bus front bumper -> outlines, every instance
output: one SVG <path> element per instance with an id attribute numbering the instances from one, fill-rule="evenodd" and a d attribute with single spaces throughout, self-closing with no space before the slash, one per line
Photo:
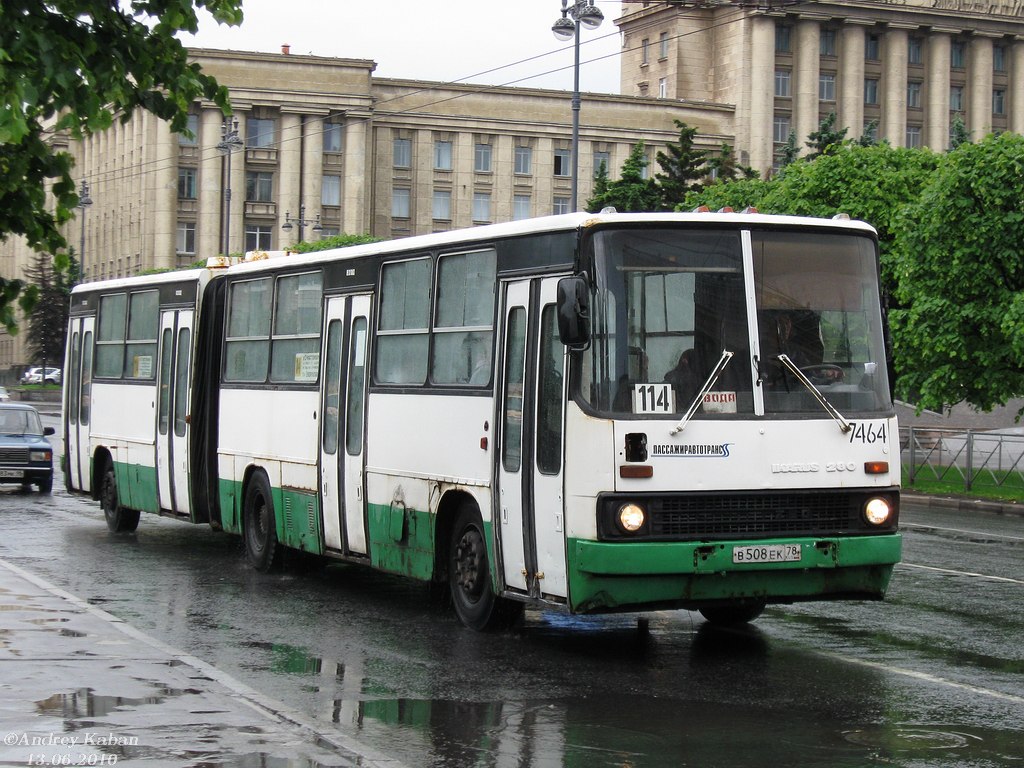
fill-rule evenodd
<path id="1" fill-rule="evenodd" d="M 854 537 L 826 537 L 717 542 L 605 542 L 585 540 L 570 541 L 570 608 L 579 613 L 625 610 L 648 610 L 660 608 L 696 608 L 702 605 L 748 599 L 762 599 L 769 603 L 835 599 L 882 599 L 902 550 L 902 536 L 897 533 Z M 735 562 L 737 549 L 757 555 L 793 552 L 792 546 L 800 547 L 800 561 L 757 561 Z"/>

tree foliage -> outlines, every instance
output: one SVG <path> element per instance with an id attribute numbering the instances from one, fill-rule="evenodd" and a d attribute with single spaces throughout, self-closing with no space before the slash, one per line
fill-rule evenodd
<path id="1" fill-rule="evenodd" d="M 656 160 L 662 171 L 654 176 L 662 194 L 662 206 L 664 210 L 674 210 L 684 199 L 688 192 L 698 190 L 701 186 L 700 182 L 708 173 L 706 152 L 694 148 L 694 140 L 697 133 L 697 129 L 677 119 L 673 121 L 680 132 L 677 141 L 666 145 L 666 151 L 656 153 Z"/>
<path id="2" fill-rule="evenodd" d="M 607 182 L 604 191 L 600 194 L 596 184 L 594 195 L 588 200 L 587 209 L 592 212 L 600 211 L 604 207 L 611 206 L 622 212 L 660 211 L 662 192 L 655 180 L 650 178 L 644 178 L 644 171 L 648 164 L 643 141 L 634 145 L 629 156 L 623 165 L 619 179 Z"/>
<path id="3" fill-rule="evenodd" d="M 307 253 L 382 241 L 382 239 L 368 234 L 355 235 L 342 233 L 341 234 L 325 237 L 315 242 L 300 242 L 294 246 L 294 250 L 299 253 Z"/>
<path id="4" fill-rule="evenodd" d="M 79 278 L 79 265 L 73 250 L 69 255 L 69 268 L 64 271 L 56 270 L 51 258 L 45 253 L 37 253 L 31 265 L 26 270 L 26 279 L 38 292 L 39 300 L 28 316 L 27 323 L 27 343 L 33 362 L 41 364 L 45 361 L 47 365 L 58 365 L 63 360 L 71 290 Z"/>
<path id="5" fill-rule="evenodd" d="M 938 409 L 964 401 L 986 411 L 1024 392 L 1024 220 L 1024 136 L 1006 133 L 974 144 L 966 143 L 946 155 L 917 202 L 911 205 L 897 252 L 899 297 L 910 305 L 892 314 L 894 344 L 902 374 L 898 385 L 901 394 L 914 397 L 919 407 Z"/>
<path id="6" fill-rule="evenodd" d="M 53 148 L 52 139 L 63 132 L 74 139 L 109 128 L 117 117 L 126 122 L 136 109 L 144 109 L 169 122 L 173 131 L 186 130 L 188 109 L 196 99 L 207 99 L 229 112 L 228 91 L 187 59 L 187 50 L 175 36 L 180 31 L 195 32 L 198 28 L 197 9 L 204 8 L 220 23 L 237 24 L 242 20 L 241 0 L 30 0 L 4 0 L 0 7 L 0 167 L 0 238 L 22 234 L 30 248 L 55 255 L 58 270 L 67 267 L 66 243 L 59 230 L 77 204 L 70 154 Z M 0 277 L 0 319 L 13 331 L 16 322 L 10 303 L 20 295 L 25 283 L 13 276 Z M 23 310 L 33 301 L 32 292 L 23 295 Z M 48 193 L 56 203 L 51 208 Z"/>
<path id="7" fill-rule="evenodd" d="M 813 151 L 806 157 L 813 159 L 836 150 L 845 143 L 848 129 L 837 129 L 836 124 L 838 119 L 835 112 L 831 112 L 821 120 L 818 130 L 810 133 L 806 144 Z"/>

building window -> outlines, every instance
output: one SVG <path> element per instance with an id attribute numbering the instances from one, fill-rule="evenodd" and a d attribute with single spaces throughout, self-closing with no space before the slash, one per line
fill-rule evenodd
<path id="1" fill-rule="evenodd" d="M 338 153 L 342 151 L 342 125 L 338 123 L 325 122 L 323 128 L 323 152 L 333 152 Z"/>
<path id="2" fill-rule="evenodd" d="M 273 146 L 275 142 L 274 120 L 270 119 L 249 118 L 246 122 L 246 146 L 251 147 L 264 148 Z"/>
<path id="3" fill-rule="evenodd" d="M 602 151 L 595 151 L 593 154 L 594 169 L 593 176 L 596 180 L 600 174 L 601 167 L 603 166 L 606 174 L 610 174 L 610 152 Z"/>
<path id="4" fill-rule="evenodd" d="M 393 188 L 392 193 L 392 219 L 408 219 L 410 216 L 410 190 L 405 188 Z"/>
<path id="5" fill-rule="evenodd" d="M 659 38 L 659 58 L 666 59 L 669 54 L 669 36 L 668 32 L 661 32 Z"/>
<path id="6" fill-rule="evenodd" d="M 836 56 L 836 41 L 837 37 L 835 29 L 822 29 L 820 33 L 819 43 L 820 55 L 833 57 Z"/>
<path id="7" fill-rule="evenodd" d="M 492 169 L 492 148 L 490 144 L 482 143 L 475 144 L 474 161 L 474 171 L 480 173 L 490 173 Z"/>
<path id="8" fill-rule="evenodd" d="M 1006 72 L 1006 48 L 1001 45 L 993 46 L 993 68 L 995 72 Z"/>
<path id="9" fill-rule="evenodd" d="M 398 168 L 411 168 L 411 140 L 406 138 L 395 138 L 393 141 L 393 167 Z"/>
<path id="10" fill-rule="evenodd" d="M 958 112 L 963 110 L 964 98 L 964 86 L 950 86 L 950 110 L 953 111 Z"/>
<path id="11" fill-rule="evenodd" d="M 571 150 L 567 149 L 554 149 L 554 175 L 558 177 L 566 177 L 570 176 L 570 170 Z"/>
<path id="12" fill-rule="evenodd" d="M 197 169 L 189 167 L 179 167 L 178 172 L 178 198 L 192 200 L 196 199 L 196 191 Z"/>
<path id="13" fill-rule="evenodd" d="M 263 250 L 266 251 L 272 249 L 272 226 L 264 225 L 250 223 L 246 223 L 245 230 L 245 251 Z"/>
<path id="14" fill-rule="evenodd" d="M 176 249 L 176 253 L 181 254 L 195 254 L 195 240 L 196 230 L 194 222 L 185 222 L 179 221 L 177 224 Z"/>
<path id="15" fill-rule="evenodd" d="M 834 73 L 822 73 L 819 77 L 819 100 L 829 102 L 835 101 L 836 95 L 836 77 Z"/>
<path id="16" fill-rule="evenodd" d="M 906 137 L 905 146 L 909 148 L 920 148 L 922 145 L 922 128 L 918 125 L 908 125 L 906 129 Z"/>
<path id="17" fill-rule="evenodd" d="M 513 199 L 513 213 L 512 218 L 517 221 L 530 218 L 532 214 L 531 209 L 531 197 L 528 195 L 520 195 L 516 194 Z"/>
<path id="18" fill-rule="evenodd" d="M 659 92 L 658 97 L 662 99 L 667 98 L 668 92 L 668 83 L 667 78 L 663 77 L 659 79 Z"/>
<path id="19" fill-rule="evenodd" d="M 199 116 L 194 114 L 189 114 L 187 118 L 187 129 L 190 136 L 183 132 L 178 134 L 178 141 L 180 146 L 195 146 L 198 144 L 199 128 Z"/>
<path id="20" fill-rule="evenodd" d="M 1005 115 L 1005 90 L 1001 89 L 993 89 L 992 110 L 994 115 Z"/>
<path id="21" fill-rule="evenodd" d="M 878 105 L 879 84 L 879 80 L 875 79 L 866 79 L 864 83 L 864 103 L 868 105 Z"/>
<path id="22" fill-rule="evenodd" d="M 961 69 L 965 68 L 966 56 L 966 43 L 962 41 L 953 41 L 951 47 L 951 66 L 954 68 Z"/>
<path id="23" fill-rule="evenodd" d="M 775 70 L 775 97 L 782 98 L 791 98 L 791 71 L 786 69 Z"/>
<path id="24" fill-rule="evenodd" d="M 341 202 L 341 177 L 337 175 L 324 175 L 322 179 L 321 204 L 325 206 L 340 206 Z"/>
<path id="25" fill-rule="evenodd" d="M 641 64 L 646 66 L 649 62 L 649 38 L 644 38 L 641 42 Z"/>
<path id="26" fill-rule="evenodd" d="M 922 82 L 918 81 L 909 81 L 907 87 L 907 108 L 920 108 L 922 104 Z"/>
<path id="27" fill-rule="evenodd" d="M 491 194 L 487 192 L 474 192 L 473 199 L 473 222 L 491 222 Z"/>
<path id="28" fill-rule="evenodd" d="M 452 141 L 434 141 L 434 166 L 435 170 L 452 170 Z"/>
<path id="29" fill-rule="evenodd" d="M 867 33 L 865 44 L 865 60 L 875 61 L 880 60 L 880 38 L 878 34 L 871 33 Z"/>
<path id="30" fill-rule="evenodd" d="M 440 190 L 436 189 L 433 193 L 433 219 L 450 221 L 452 219 L 451 208 L 451 190 Z"/>
<path id="31" fill-rule="evenodd" d="M 908 64 L 919 65 L 923 63 L 923 38 L 918 36 L 910 36 L 908 43 Z"/>
<path id="32" fill-rule="evenodd" d="M 775 51 L 778 53 L 791 53 L 791 37 L 792 27 L 782 24 L 777 24 L 775 30 Z"/>
<path id="33" fill-rule="evenodd" d="M 570 200 L 568 197 L 556 196 L 553 199 L 553 213 L 556 215 L 570 213 Z"/>
<path id="34" fill-rule="evenodd" d="M 791 129 L 791 121 L 789 116 L 785 115 L 775 115 L 773 121 L 773 141 L 776 143 L 784 143 L 788 142 Z"/>
<path id="35" fill-rule="evenodd" d="M 520 175 L 527 175 L 531 174 L 532 160 L 532 148 L 528 146 L 516 146 L 514 152 L 514 173 Z"/>
<path id="36" fill-rule="evenodd" d="M 250 171 L 246 173 L 246 201 L 255 202 L 271 202 L 273 199 L 273 174 L 270 172 L 258 172 Z"/>

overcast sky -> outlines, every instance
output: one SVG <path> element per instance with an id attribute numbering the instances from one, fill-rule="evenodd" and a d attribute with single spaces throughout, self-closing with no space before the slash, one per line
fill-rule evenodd
<path id="1" fill-rule="evenodd" d="M 182 42 L 188 46 L 263 52 L 280 52 L 282 43 L 290 45 L 291 53 L 372 60 L 377 63 L 376 76 L 449 82 L 456 81 L 572 90 L 573 42 L 559 42 L 549 30 L 561 12 L 561 0 L 293 0 L 243 0 L 245 20 L 240 27 L 221 27 L 205 16 L 197 36 L 183 35 Z M 606 21 L 596 30 L 582 30 L 580 90 L 618 94 L 620 35 L 612 21 L 621 14 L 621 0 L 597 0 Z"/>

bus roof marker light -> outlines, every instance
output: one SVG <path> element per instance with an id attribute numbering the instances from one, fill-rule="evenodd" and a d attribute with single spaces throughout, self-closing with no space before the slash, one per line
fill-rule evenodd
<path id="1" fill-rule="evenodd" d="M 832 218 L 832 220 L 837 221 L 849 221 L 851 218 L 849 214 L 845 213 L 836 213 Z"/>
<path id="2" fill-rule="evenodd" d="M 208 257 L 206 264 L 206 269 L 224 269 L 230 267 L 230 260 L 227 256 L 221 255 Z"/>
<path id="3" fill-rule="evenodd" d="M 710 213 L 710 208 L 706 205 L 701 205 L 692 210 L 693 213 Z"/>

